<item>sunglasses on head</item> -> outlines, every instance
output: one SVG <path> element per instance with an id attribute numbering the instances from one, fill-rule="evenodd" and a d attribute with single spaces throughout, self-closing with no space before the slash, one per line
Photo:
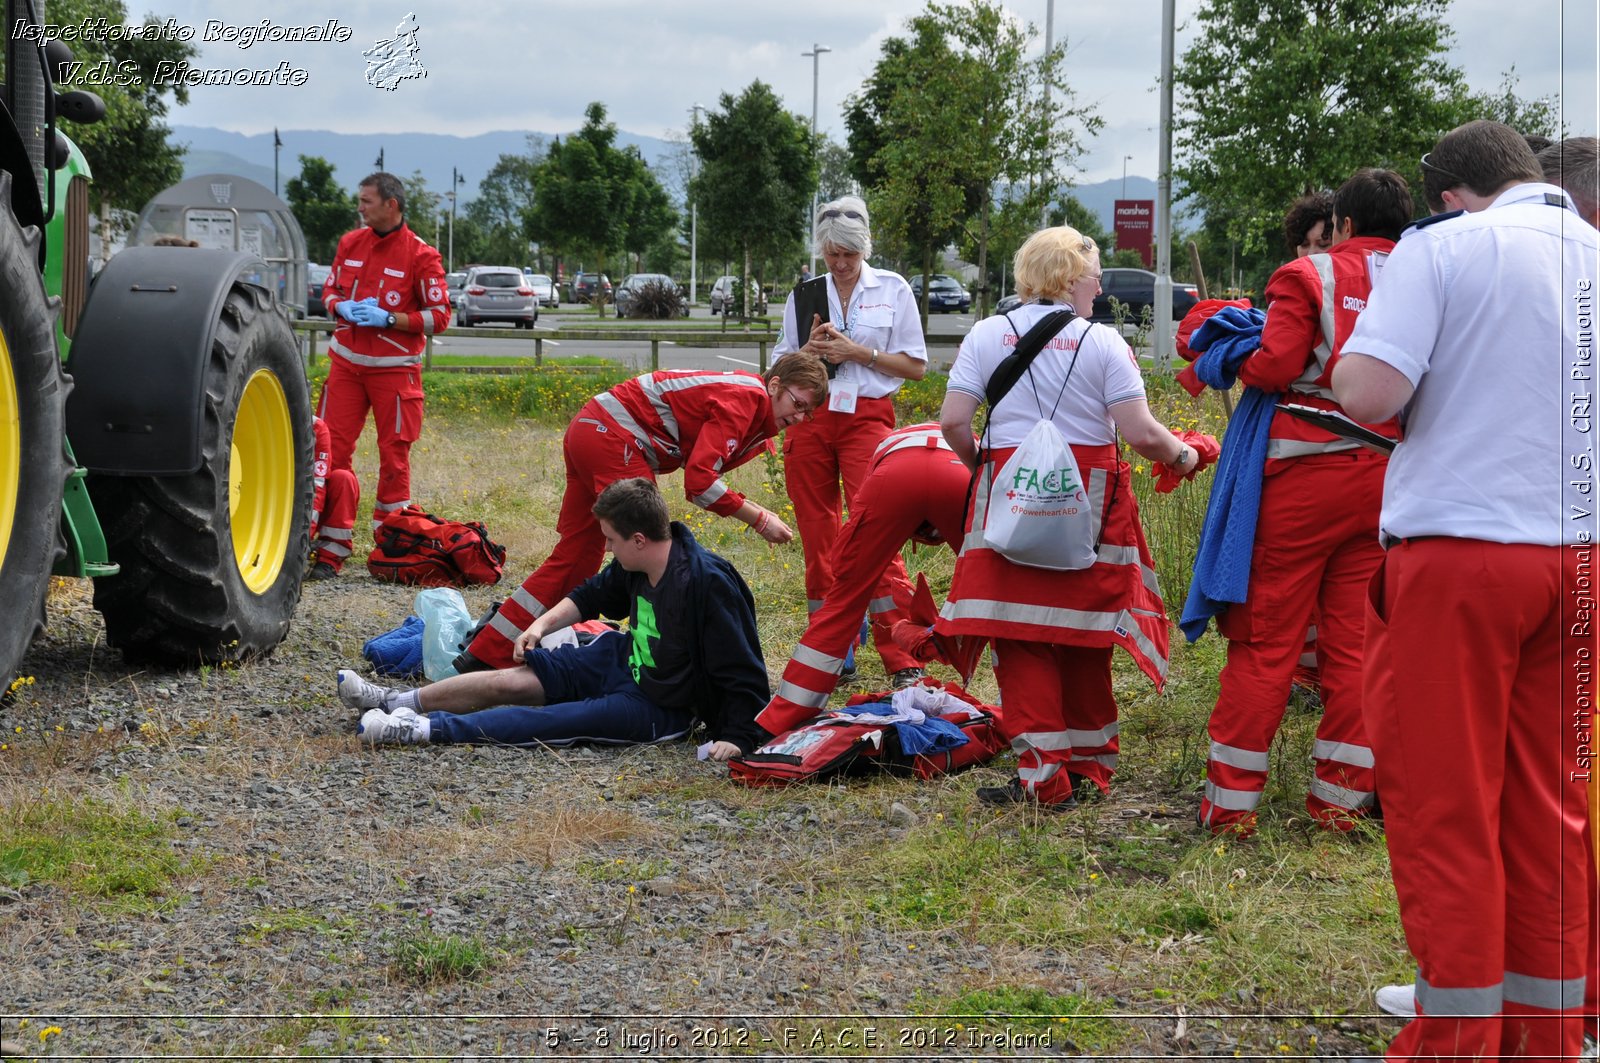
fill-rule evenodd
<path id="1" fill-rule="evenodd" d="M 1431 161 L 1431 152 L 1424 154 L 1420 160 L 1421 167 L 1425 170 L 1431 170 L 1444 175 L 1462 184 L 1467 183 L 1460 176 L 1449 170 L 1432 163 Z"/>
<path id="2" fill-rule="evenodd" d="M 864 221 L 864 216 L 855 210 L 847 209 L 829 209 L 820 214 L 820 220 L 826 220 L 841 216 L 847 217 L 857 221 Z"/>

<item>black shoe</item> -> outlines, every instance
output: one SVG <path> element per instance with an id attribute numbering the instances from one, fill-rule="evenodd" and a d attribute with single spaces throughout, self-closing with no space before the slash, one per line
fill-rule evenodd
<path id="1" fill-rule="evenodd" d="M 1101 799 L 1105 795 L 1096 782 L 1089 776 L 1076 773 L 1071 773 L 1074 797 L 1077 802 L 1082 803 Z"/>
<path id="2" fill-rule="evenodd" d="M 1054 812 L 1070 810 L 1076 807 L 1078 803 L 1076 799 L 1072 797 L 1056 802 L 1041 802 L 1024 789 L 1020 779 L 1014 777 L 1002 786 L 976 788 L 976 797 L 982 803 L 999 806 L 1012 805 L 1031 805 L 1042 811 Z"/>
<path id="3" fill-rule="evenodd" d="M 858 669 L 853 666 L 849 666 L 842 670 L 838 679 L 838 683 L 842 685 L 857 682 L 860 678 Z"/>
<path id="4" fill-rule="evenodd" d="M 490 666 L 476 657 L 468 650 L 462 650 L 454 659 L 452 663 L 458 675 L 490 670 Z"/>
<path id="5" fill-rule="evenodd" d="M 306 577 L 306 581 L 321 581 L 333 579 L 338 576 L 338 572 L 331 564 L 318 560 Z"/>
<path id="6" fill-rule="evenodd" d="M 894 690 L 904 689 L 916 685 L 927 676 L 927 672 L 921 667 L 912 667 L 895 671 L 890 677 L 891 687 Z"/>

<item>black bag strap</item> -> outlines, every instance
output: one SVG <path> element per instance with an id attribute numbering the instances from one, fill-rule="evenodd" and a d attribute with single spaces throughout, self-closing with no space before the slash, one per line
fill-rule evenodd
<path id="1" fill-rule="evenodd" d="M 1000 362 L 986 384 L 985 397 L 989 410 L 985 417 L 985 431 L 989 416 L 998 404 L 1020 380 L 1047 343 L 1077 317 L 1072 310 L 1064 308 L 1040 319 L 1026 334 L 1022 335 L 1012 353 Z M 1005 315 L 1015 331 L 1019 331 L 1008 315 Z"/>

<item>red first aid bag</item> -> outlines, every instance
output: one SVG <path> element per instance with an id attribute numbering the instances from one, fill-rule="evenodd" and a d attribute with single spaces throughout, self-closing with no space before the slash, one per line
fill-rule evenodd
<path id="1" fill-rule="evenodd" d="M 383 581 L 424 586 L 495 584 L 501 578 L 506 552 L 504 547 L 492 541 L 482 523 L 442 520 L 411 504 L 387 515 L 374 534 L 374 545 L 366 565 L 373 577 Z"/>

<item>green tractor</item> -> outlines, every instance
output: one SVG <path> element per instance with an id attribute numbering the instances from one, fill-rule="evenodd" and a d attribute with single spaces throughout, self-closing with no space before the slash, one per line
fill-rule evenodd
<path id="1" fill-rule="evenodd" d="M 104 618 L 107 641 L 131 660 L 181 666 L 243 659 L 268 653 L 285 637 L 299 597 L 308 549 L 313 433 L 309 390 L 297 341 L 273 293 L 251 281 L 264 264 L 249 254 L 187 248 L 130 248 L 111 260 L 89 286 L 88 167 L 80 151 L 56 128 L 57 118 L 97 121 L 104 104 L 90 92 L 56 92 L 54 74 L 72 56 L 60 42 L 39 43 L 40 0 L 5 0 L 5 82 L 0 95 L 0 451 L 0 691 L 45 623 L 45 602 L 51 574 L 95 578 L 94 605 Z"/>

